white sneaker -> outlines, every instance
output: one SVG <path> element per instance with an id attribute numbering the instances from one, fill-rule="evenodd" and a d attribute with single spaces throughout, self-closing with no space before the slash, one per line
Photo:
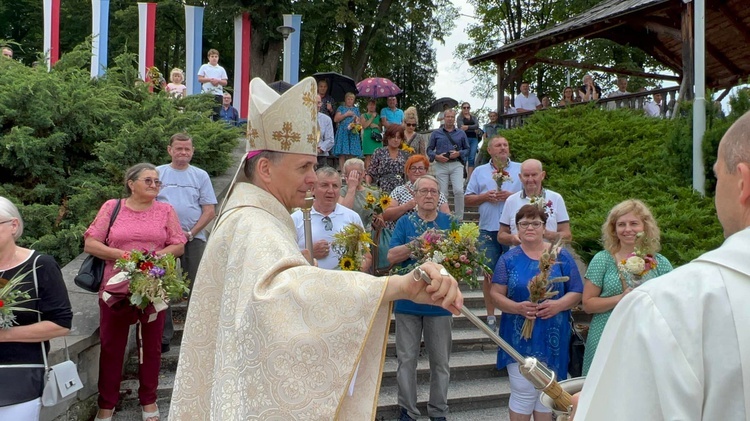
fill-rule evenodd
<path id="1" fill-rule="evenodd" d="M 487 321 L 487 325 L 492 331 L 497 333 L 499 327 L 496 319 L 488 319 Z"/>

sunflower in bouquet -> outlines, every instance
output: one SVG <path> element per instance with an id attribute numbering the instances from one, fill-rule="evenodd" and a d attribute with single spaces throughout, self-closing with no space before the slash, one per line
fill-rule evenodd
<path id="1" fill-rule="evenodd" d="M 372 240 L 370 234 L 363 229 L 360 225 L 353 223 L 349 223 L 339 232 L 333 235 L 332 250 L 339 255 L 339 269 L 346 271 L 359 271 L 362 267 L 365 255 L 370 251 L 370 246 L 375 245 Z"/>
<path id="2" fill-rule="evenodd" d="M 187 276 L 179 265 L 179 261 L 173 254 L 157 255 L 154 251 L 140 250 L 133 250 L 126 253 L 115 262 L 115 268 L 122 271 L 115 276 L 124 276 L 129 282 L 130 303 L 141 309 L 145 309 L 150 304 L 162 307 L 172 299 L 178 299 L 189 292 Z"/>
<path id="3" fill-rule="evenodd" d="M 480 284 L 478 277 L 484 270 L 485 276 L 491 276 L 492 271 L 487 265 L 489 260 L 484 253 L 478 249 L 479 227 L 473 223 L 465 223 L 459 224 L 454 221 L 448 230 L 429 229 L 408 245 L 415 259 L 419 264 L 429 261 L 442 264 L 445 268 L 456 280 L 465 282 L 472 288 L 477 288 Z"/>
<path id="4" fill-rule="evenodd" d="M 30 298 L 28 290 L 22 290 L 21 285 L 25 284 L 22 280 L 30 271 L 22 273 L 18 273 L 9 280 L 4 278 L 0 278 L 0 328 L 6 329 L 18 324 L 16 320 L 16 312 L 25 311 L 37 312 L 36 310 L 20 306 L 20 305 L 34 300 Z"/>

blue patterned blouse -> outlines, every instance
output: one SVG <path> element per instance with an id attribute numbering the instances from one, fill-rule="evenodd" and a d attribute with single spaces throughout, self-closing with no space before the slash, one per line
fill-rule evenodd
<path id="1" fill-rule="evenodd" d="M 500 322 L 500 336 L 518 351 L 521 355 L 535 357 L 546 364 L 549 368 L 556 372 L 559 380 L 566 379 L 569 360 L 569 343 L 571 334 L 570 321 L 570 309 L 545 320 L 537 317 L 530 340 L 521 339 L 521 329 L 526 319 L 522 315 L 510 314 L 502 314 Z M 515 247 L 499 258 L 491 282 L 508 286 L 507 297 L 516 302 L 528 301 L 529 293 L 527 286 L 530 279 L 539 272 L 538 266 L 539 262 L 528 257 L 520 247 Z M 553 284 L 553 289 L 559 292 L 553 299 L 558 299 L 569 292 L 583 293 L 582 279 L 572 255 L 564 248 L 558 256 L 558 263 L 553 266 L 550 277 L 568 276 L 570 279 L 566 282 Z M 515 361 L 505 352 L 498 348 L 497 368 L 501 369 Z"/>

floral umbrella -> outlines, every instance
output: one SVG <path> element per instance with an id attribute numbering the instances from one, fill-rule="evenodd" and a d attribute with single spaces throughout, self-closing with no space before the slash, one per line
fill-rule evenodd
<path id="1" fill-rule="evenodd" d="M 399 94 L 403 91 L 399 87 L 387 78 L 376 77 L 372 77 L 363 80 L 357 83 L 357 88 L 359 91 L 360 96 L 374 98 L 380 98 L 394 96 Z"/>

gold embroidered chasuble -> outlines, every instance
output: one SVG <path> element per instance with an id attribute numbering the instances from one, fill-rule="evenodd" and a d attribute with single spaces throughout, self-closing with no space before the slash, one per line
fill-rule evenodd
<path id="1" fill-rule="evenodd" d="M 192 293 L 171 403 L 170 417 L 179 420 L 290 420 L 373 419 L 375 415 L 390 316 L 390 304 L 382 301 L 387 279 L 360 273 L 325 270 L 310 266 L 298 250 L 293 222 L 284 206 L 266 191 L 248 183 L 239 183 L 234 186 L 222 215 L 207 244 Z M 357 373 L 352 397 L 347 392 L 356 369 Z"/>

